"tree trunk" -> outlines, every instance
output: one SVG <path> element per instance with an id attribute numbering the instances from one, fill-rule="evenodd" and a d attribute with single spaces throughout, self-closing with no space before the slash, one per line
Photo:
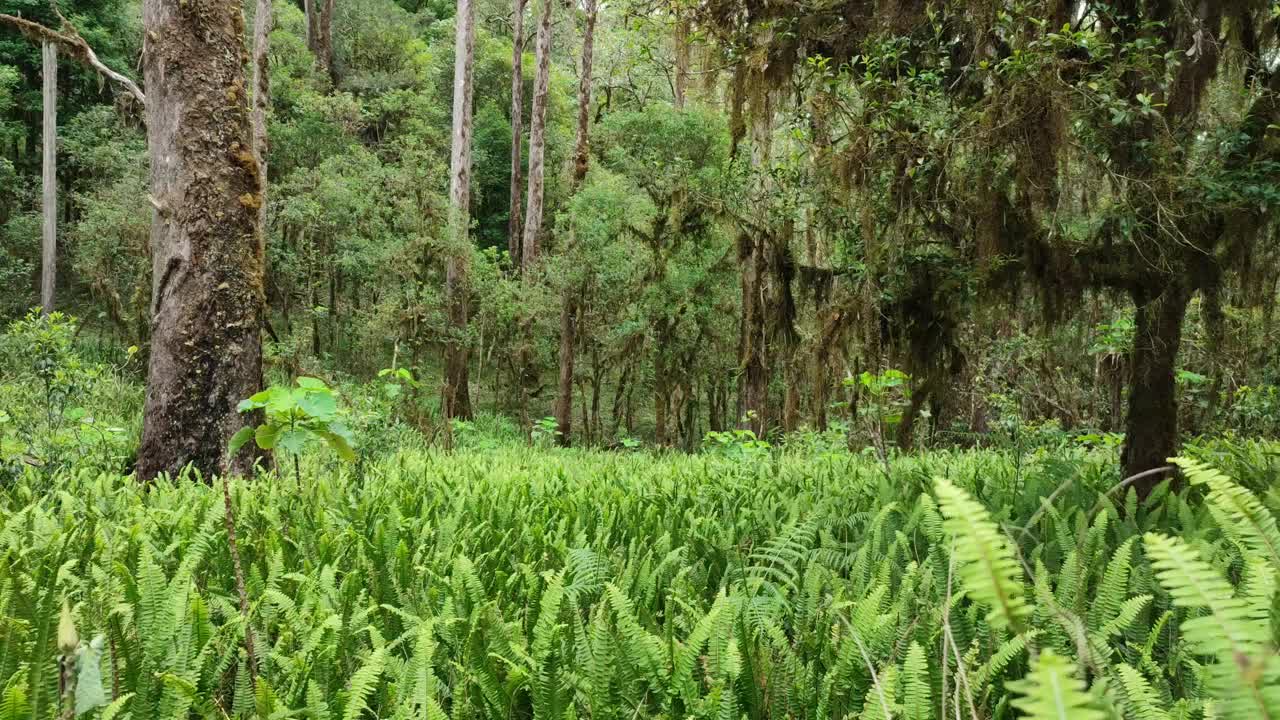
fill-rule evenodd
<path id="1" fill-rule="evenodd" d="M 267 116 L 270 104 L 269 49 L 269 36 L 273 25 L 272 0 L 256 0 L 254 20 L 252 74 L 253 94 L 252 126 L 254 151 L 259 165 L 263 186 L 258 211 L 258 218 L 263 246 L 260 250 L 264 253 L 267 233 L 267 210 L 266 199 L 268 139 L 267 134 Z"/>
<path id="2" fill-rule="evenodd" d="M 764 259 L 760 241 L 744 233 L 740 238 L 740 256 L 743 262 L 741 285 L 743 314 L 741 335 L 742 411 L 741 426 L 754 432 L 762 438 L 767 427 L 768 376 L 765 361 L 766 330 L 763 304 Z"/>
<path id="3" fill-rule="evenodd" d="M 537 38 L 536 62 L 537 66 L 530 128 L 529 171 L 527 198 L 522 246 L 523 268 L 526 272 L 531 270 L 536 262 L 539 252 L 539 237 L 541 232 L 543 211 L 546 118 L 548 99 L 551 52 L 551 29 L 552 11 L 555 0 L 542 0 L 542 9 Z"/>
<path id="4" fill-rule="evenodd" d="M 562 446 L 568 447 L 571 442 L 572 402 L 575 356 L 576 349 L 577 301 L 574 288 L 566 286 L 562 300 L 560 328 L 559 375 L 555 413 L 559 433 L 558 440 Z M 578 120 L 572 190 L 576 191 L 581 186 L 589 167 L 589 132 L 593 61 L 593 45 L 597 8 L 597 0 L 587 0 L 587 16 L 583 42 L 578 103 Z M 574 245 L 573 234 L 571 230 L 570 247 Z"/>
<path id="5" fill-rule="evenodd" d="M 442 409 L 446 421 L 456 417 L 470 419 L 472 415 L 469 393 L 467 328 L 468 324 L 468 270 L 470 250 L 469 229 L 469 194 L 471 163 L 474 39 L 474 6 L 472 0 L 459 0 L 456 27 L 452 146 L 450 184 L 449 226 L 452 240 L 446 269 L 446 294 L 450 327 L 445 360 L 446 372 Z"/>
<path id="6" fill-rule="evenodd" d="M 319 31 L 319 46 L 317 50 L 317 56 L 320 60 L 322 66 L 329 76 L 335 89 L 339 83 L 340 78 L 337 70 L 334 50 L 332 30 L 332 22 L 335 9 L 335 0 L 325 0 L 323 12 L 320 18 Z"/>
<path id="7" fill-rule="evenodd" d="M 151 234 L 153 275 L 152 334 L 143 431 L 137 466 L 138 478 L 147 482 L 161 472 L 176 473 L 189 463 L 204 474 L 249 471 L 256 453 L 247 447 L 231 459 L 226 456 L 227 441 L 251 419 L 237 412 L 237 403 L 262 388 L 261 324 L 264 304 L 263 259 L 258 212 L 264 181 L 254 153 L 244 68 L 244 21 L 239 5 L 203 0 L 143 0 L 143 21 L 148 44 L 144 59 L 148 145 L 151 157 L 151 194 L 155 206 Z"/>
<path id="8" fill-rule="evenodd" d="M 319 12 L 316 7 L 317 0 L 303 0 L 303 7 L 306 24 L 307 42 L 307 47 L 318 59 L 319 55 L 316 49 L 320 46 L 319 35 Z"/>
<path id="9" fill-rule="evenodd" d="M 768 396 L 769 372 L 766 359 L 767 343 L 767 325 L 765 317 L 768 309 L 765 293 L 768 237 L 761 236 L 754 230 L 744 230 L 739 239 L 739 260 L 742 265 L 741 283 L 743 316 L 741 366 L 746 385 L 743 395 L 743 410 L 748 419 L 743 424 L 762 438 L 768 428 Z M 752 146 L 751 165 L 755 175 L 753 192 L 762 200 L 770 196 L 771 190 L 767 172 L 771 162 L 772 116 L 772 102 L 763 79 L 755 78 L 756 89 L 752 104 Z M 766 217 L 761 224 L 769 222 Z"/>
<path id="10" fill-rule="evenodd" d="M 52 42 L 47 40 L 42 43 L 43 71 L 43 125 L 42 210 L 43 216 L 42 239 L 41 303 L 44 314 L 53 312 L 56 269 L 57 185 L 57 161 L 56 157 L 57 135 L 57 46 Z"/>
<path id="11" fill-rule="evenodd" d="M 512 139 L 509 226 L 508 251 L 512 267 L 518 270 L 521 265 L 522 204 L 521 193 L 523 185 L 521 152 L 523 140 L 523 17 L 526 0 L 514 0 L 513 9 L 513 58 L 511 99 L 511 117 Z"/>
<path id="12" fill-rule="evenodd" d="M 587 15 L 583 39 L 578 102 L 578 118 L 575 148 L 575 158 L 573 180 L 573 190 L 579 188 L 589 170 L 589 150 L 590 108 L 592 99 L 594 33 L 597 19 L 598 0 L 586 0 L 586 9 Z"/>
<path id="13" fill-rule="evenodd" d="M 685 109 L 690 67 L 690 46 L 689 42 L 690 22 L 687 16 L 687 11 L 677 9 L 675 27 L 675 67 L 674 90 L 674 105 L 676 109 L 681 111 Z"/>
<path id="14" fill-rule="evenodd" d="M 573 387 L 577 314 L 577 304 L 567 290 L 562 301 L 560 321 L 559 373 L 555 412 L 558 433 L 557 441 L 563 448 L 571 445 Z"/>
<path id="15" fill-rule="evenodd" d="M 1131 376 L 1125 441 L 1122 454 L 1124 474 L 1130 476 L 1166 465 L 1168 458 L 1176 454 L 1178 447 L 1178 420 L 1175 373 L 1184 316 L 1191 293 L 1174 283 L 1155 288 L 1138 288 L 1133 294 L 1136 310 L 1134 343 L 1131 361 Z M 1137 481 L 1133 485 L 1140 498 L 1145 498 L 1164 477 L 1157 474 Z"/>
<path id="16" fill-rule="evenodd" d="M 655 419 L 655 443 L 660 447 L 665 447 L 668 443 L 668 436 L 667 425 L 670 394 L 668 383 L 667 372 L 661 350 L 655 354 L 654 365 L 654 397 Z"/>

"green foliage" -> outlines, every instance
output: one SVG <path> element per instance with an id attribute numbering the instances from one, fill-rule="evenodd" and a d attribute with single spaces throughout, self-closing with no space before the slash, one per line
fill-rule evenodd
<path id="1" fill-rule="evenodd" d="M 959 564 L 957 569 L 968 593 L 991 609 L 986 619 L 998 630 L 1009 629 L 1018 633 L 1030 611 L 1025 600 L 1021 572 L 1009 540 L 990 518 L 986 510 L 963 490 L 944 478 L 935 481 L 935 490 L 941 511 L 946 521 L 945 528 L 955 544 L 955 556 Z"/>
<path id="2" fill-rule="evenodd" d="M 0 339 L 0 482 L 8 474 L 20 474 L 22 466 L 97 466 L 119 471 L 137 433 L 135 410 L 141 406 L 139 390 L 122 377 L 138 350 L 130 346 L 119 366 L 88 361 L 76 343 L 80 322 L 57 311 L 48 315 L 32 309 L 23 319 L 11 323 Z"/>
<path id="3" fill-rule="evenodd" d="M 99 651 L 101 699 L 89 669 L 77 669 L 87 702 L 107 702 L 84 717 L 213 717 L 224 707 L 230 716 L 411 717 L 894 717 L 927 720 L 975 710 L 980 717 L 1116 717 L 1139 720 L 1191 717 L 1259 717 L 1253 709 L 1274 699 L 1274 568 L 1256 540 L 1269 534 L 1266 506 L 1234 493 L 1224 476 L 1187 466 L 1196 483 L 1119 512 L 1098 497 L 1117 481 L 1104 454 L 1065 449 L 1058 457 L 1023 461 L 990 450 L 899 456 L 889 472 L 865 457 L 776 448 L 769 463 L 745 457 L 529 449 L 510 427 L 504 439 L 477 450 L 474 436 L 446 456 L 401 447 L 330 472 L 316 442 L 302 449 L 303 484 L 282 483 L 272 474 L 230 482 L 259 662 L 256 690 L 247 681 L 220 487 L 164 480 L 144 489 L 128 477 L 84 472 L 26 473 L 0 490 L 0 675 L 0 711 L 46 720 L 57 715 L 57 628 L 64 596 L 79 635 L 80 660 Z M 314 404 L 267 393 L 261 403 Z M 1043 512 L 1039 500 L 1070 479 Z M 936 476 L 936 498 L 921 483 Z"/>
<path id="4" fill-rule="evenodd" d="M 318 440 L 336 452 L 343 460 L 355 460 L 354 437 L 344 420 L 344 414 L 339 410 L 336 393 L 322 381 L 316 378 L 303 376 L 296 379 L 296 387 L 273 386 L 242 401 L 237 407 L 242 414 L 263 410 L 264 421 L 255 427 L 247 426 L 238 431 L 229 442 L 228 452 L 234 456 L 251 438 L 259 448 L 266 450 L 282 450 L 295 455 L 301 454 L 310 442 Z"/>
<path id="5" fill-rule="evenodd" d="M 1010 688 L 1021 696 L 1011 703 L 1023 712 L 1029 720 L 1102 720 L 1105 716 L 1102 712 L 1093 708 L 1091 700 L 1083 682 L 1076 677 L 1077 670 L 1071 661 L 1059 656 L 1051 650 L 1046 650 L 1033 664 L 1031 671 L 1023 680 L 1008 684 Z"/>

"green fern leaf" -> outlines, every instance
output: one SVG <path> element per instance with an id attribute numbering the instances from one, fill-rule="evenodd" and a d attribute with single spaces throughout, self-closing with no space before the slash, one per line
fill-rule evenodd
<path id="1" fill-rule="evenodd" d="M 955 554 L 960 563 L 960 576 L 971 596 L 990 607 L 987 622 L 999 629 L 1010 628 L 1018 632 L 1029 613 L 1025 598 L 1020 568 L 1006 537 L 991 519 L 987 511 L 964 491 L 944 478 L 935 480 L 935 490 L 945 520 L 944 527 L 953 540 Z"/>
<path id="2" fill-rule="evenodd" d="M 1093 699 L 1087 691 L 1083 682 L 1075 676 L 1076 669 L 1073 663 L 1049 650 L 1045 650 L 1034 663 L 1029 674 L 1023 680 L 1007 683 L 1019 697 L 1013 701 L 1013 706 L 1022 711 L 1028 720 L 1103 720 L 1105 714 L 1093 707 Z"/>

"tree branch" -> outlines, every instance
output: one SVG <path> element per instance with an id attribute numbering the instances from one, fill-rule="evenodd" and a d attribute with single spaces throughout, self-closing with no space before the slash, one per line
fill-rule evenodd
<path id="1" fill-rule="evenodd" d="M 67 56 L 91 68 L 103 76 L 119 84 L 145 107 L 146 101 L 143 91 L 129 78 L 109 68 L 100 61 L 94 51 L 73 26 L 63 18 L 65 32 L 59 32 L 20 17 L 0 13 L 0 23 L 12 26 L 28 39 L 38 42 L 50 41 L 61 47 Z"/>

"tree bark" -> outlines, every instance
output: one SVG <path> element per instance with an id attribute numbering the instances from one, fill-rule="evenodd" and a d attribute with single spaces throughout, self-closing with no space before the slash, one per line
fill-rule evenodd
<path id="1" fill-rule="evenodd" d="M 690 24 L 686 10 L 677 9 L 675 27 L 675 67 L 674 90 L 674 105 L 677 110 L 685 110 L 690 68 L 690 46 L 689 42 Z"/>
<path id="2" fill-rule="evenodd" d="M 335 89 L 339 83 L 340 78 L 337 71 L 332 32 L 332 22 L 335 9 L 335 0 L 324 0 L 324 8 L 319 21 L 318 46 L 316 52 L 323 68 L 329 76 Z"/>
<path id="3" fill-rule="evenodd" d="M 577 315 L 577 305 L 571 293 L 566 291 L 562 301 L 560 322 L 559 372 L 555 412 L 558 433 L 557 438 L 558 445 L 567 447 L 571 445 L 573 388 Z"/>
<path id="4" fill-rule="evenodd" d="M 768 428 L 768 396 L 769 372 L 766 359 L 767 337 L 765 286 L 768 271 L 766 251 L 769 238 L 762 236 L 753 228 L 742 232 L 739 242 L 739 260 L 742 265 L 741 285 L 743 314 L 741 367 L 746 386 L 742 396 L 746 427 L 762 438 Z M 772 119 L 772 103 L 763 79 L 756 78 L 752 109 L 752 150 L 751 161 L 756 185 L 753 189 L 757 197 L 762 200 L 769 197 L 771 191 L 767 174 L 771 159 Z"/>
<path id="5" fill-rule="evenodd" d="M 1180 346 L 1183 320 L 1191 293 L 1174 282 L 1162 287 L 1137 289 L 1132 293 L 1136 307 L 1135 334 L 1131 362 L 1131 378 L 1122 461 L 1125 475 L 1130 476 L 1169 464 L 1166 459 L 1176 454 L 1178 447 L 1178 419 L 1175 375 L 1177 354 Z M 1140 498 L 1145 498 L 1163 478 L 1158 474 L 1136 481 L 1133 486 Z"/>
<path id="6" fill-rule="evenodd" d="M 153 273 L 152 336 L 143 431 L 137 466 L 138 478 L 147 482 L 160 473 L 176 473 L 189 464 L 205 474 L 249 471 L 256 453 L 247 447 L 232 458 L 225 453 L 229 439 L 251 419 L 237 412 L 237 403 L 262 387 L 260 329 L 264 307 L 263 259 L 259 220 L 263 178 L 254 153 L 244 68 L 244 18 L 238 5 L 207 0 L 143 0 L 143 24 L 148 41 L 144 61 L 147 98 L 148 145 L 151 158 L 151 196 L 155 207 L 151 235 Z"/>
<path id="7" fill-rule="evenodd" d="M 451 239 L 446 269 L 446 296 L 450 326 L 445 358 L 446 375 L 442 405 L 446 421 L 456 417 L 470 420 L 472 413 L 469 392 L 467 327 L 469 318 L 468 277 L 470 248 L 469 231 L 469 199 L 471 163 L 474 39 L 474 6 L 472 0 L 459 0 L 456 18 L 454 87 L 449 220 Z"/>
<path id="8" fill-rule="evenodd" d="M 555 0 L 543 0 L 537 39 L 536 61 L 537 65 L 530 129 L 529 168 L 528 188 L 522 245 L 523 269 L 528 273 L 537 261 L 543 216 L 546 115 L 547 111 L 550 69 L 552 11 Z"/>
<path id="9" fill-rule="evenodd" d="M 559 377 L 555 414 L 559 432 L 558 439 L 561 445 L 567 447 L 571 444 L 572 401 L 576 345 L 577 307 L 576 288 L 566 286 L 562 300 L 560 328 Z M 584 180 L 589 168 L 589 138 L 593 64 L 593 49 L 597 10 L 597 0 L 587 0 L 587 15 L 583 39 L 578 104 L 578 118 L 572 188 L 575 192 Z M 575 244 L 571 238 L 570 245 Z"/>
<path id="10" fill-rule="evenodd" d="M 273 23 L 272 0 L 256 0 L 253 37 L 252 60 L 253 105 L 252 118 L 253 145 L 262 180 L 262 189 L 258 211 L 258 222 L 261 229 L 260 237 L 261 243 L 260 252 L 264 253 L 267 234 L 267 210 L 266 197 L 268 169 L 267 158 L 269 147 L 267 132 L 267 116 L 270 105 L 269 38 Z"/>
<path id="11" fill-rule="evenodd" d="M 579 87 L 577 128 L 575 148 L 575 158 L 573 180 L 573 190 L 579 188 L 589 170 L 589 150 L 590 110 L 592 98 L 594 36 L 598 9 L 598 0 L 586 0 L 586 19 L 583 40 Z"/>
<path id="12" fill-rule="evenodd" d="M 53 313 L 56 270 L 57 185 L 57 48 L 54 42 L 46 40 L 42 42 L 43 76 L 42 205 L 43 224 L 42 237 L 41 306 L 45 314 Z"/>
<path id="13" fill-rule="evenodd" d="M 522 220 L 522 203 L 521 192 L 523 187 L 522 166 L 523 120 L 523 17 L 526 0 L 513 0 L 513 42 L 511 108 L 512 143 L 508 251 L 512 267 L 518 270 L 522 262 L 521 248 Z"/>

